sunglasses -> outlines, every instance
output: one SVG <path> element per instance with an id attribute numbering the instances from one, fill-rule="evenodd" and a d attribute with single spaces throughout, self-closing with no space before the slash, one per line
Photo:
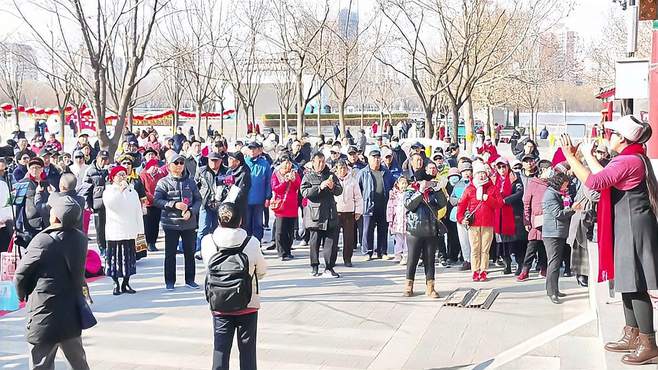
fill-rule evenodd
<path id="1" fill-rule="evenodd" d="M 125 162 L 121 162 L 121 165 L 125 166 L 126 165 L 132 165 L 132 162 L 126 161 Z"/>
<path id="2" fill-rule="evenodd" d="M 503 164 L 500 164 L 495 167 L 498 169 L 502 169 L 507 167 L 507 166 Z"/>
<path id="3" fill-rule="evenodd" d="M 75 159 L 82 159 L 85 157 L 81 156 L 76 156 Z"/>
<path id="4" fill-rule="evenodd" d="M 177 165 L 184 165 L 185 162 L 183 161 L 175 161 L 174 164 Z"/>

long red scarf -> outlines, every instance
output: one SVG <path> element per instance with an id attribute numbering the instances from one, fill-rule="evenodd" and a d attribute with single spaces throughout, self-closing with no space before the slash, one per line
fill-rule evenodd
<path id="1" fill-rule="evenodd" d="M 614 279 L 614 242 L 612 208 L 612 201 L 611 188 L 607 188 L 600 191 L 600 198 L 597 210 L 597 220 L 598 226 L 597 233 L 599 252 L 599 268 L 598 281 L 601 282 Z M 631 144 L 624 149 L 619 155 L 631 155 L 646 154 L 641 144 Z"/>

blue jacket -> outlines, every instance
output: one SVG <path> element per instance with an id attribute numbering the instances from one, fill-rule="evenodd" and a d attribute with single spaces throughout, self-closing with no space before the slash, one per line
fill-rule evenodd
<path id="1" fill-rule="evenodd" d="M 260 156 L 254 159 L 252 158 L 245 158 L 245 162 L 251 171 L 251 187 L 248 196 L 248 205 L 263 205 L 266 199 L 270 199 L 272 195 L 271 186 L 272 169 L 270 164 L 264 157 Z"/>
<path id="2" fill-rule="evenodd" d="M 362 193 L 364 205 L 363 214 L 365 216 L 372 216 L 374 211 L 374 192 L 375 190 L 374 177 L 369 166 L 366 166 L 358 172 L 357 178 Z M 391 189 L 393 188 L 395 180 L 390 171 L 383 165 L 379 169 L 383 171 L 384 189 L 384 196 L 388 201 L 388 196 Z M 383 208 L 386 208 L 385 203 Z"/>

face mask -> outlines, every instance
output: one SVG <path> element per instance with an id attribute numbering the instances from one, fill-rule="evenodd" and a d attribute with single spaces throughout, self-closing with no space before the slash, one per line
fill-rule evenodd
<path id="1" fill-rule="evenodd" d="M 460 178 L 457 176 L 451 176 L 449 179 L 449 183 L 453 186 L 454 186 L 459 182 Z"/>
<path id="2" fill-rule="evenodd" d="M 391 144 L 392 148 L 398 148 L 400 146 L 399 142 L 392 142 Z"/>

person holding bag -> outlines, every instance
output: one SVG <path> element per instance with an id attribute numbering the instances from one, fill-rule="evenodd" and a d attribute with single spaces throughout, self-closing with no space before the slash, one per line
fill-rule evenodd
<path id="1" fill-rule="evenodd" d="M 486 281 L 490 247 L 494 236 L 494 224 L 495 210 L 503 204 L 499 189 L 493 184 L 489 177 L 489 167 L 481 161 L 475 161 L 473 165 L 473 179 L 464 191 L 458 203 L 457 218 L 458 222 L 468 228 L 469 241 L 471 246 L 471 268 L 473 272 L 473 281 Z"/>
<path id="2" fill-rule="evenodd" d="M 144 233 L 142 210 L 138 194 L 127 181 L 127 169 L 122 166 L 116 166 L 110 170 L 108 178 L 109 183 L 106 187 L 102 197 L 106 212 L 106 238 L 107 242 L 106 259 L 106 275 L 111 277 L 114 282 L 113 296 L 123 293 L 133 294 L 137 292 L 131 288 L 129 284 L 130 277 L 136 273 L 136 258 L 135 241 L 138 235 Z M 119 277 L 123 278 L 122 284 L 119 286 Z"/>
<path id="3" fill-rule="evenodd" d="M 275 231 L 275 243 L 278 254 L 282 261 L 287 261 L 295 257 L 291 253 L 291 249 L 294 238 L 294 227 L 297 220 L 298 199 L 297 195 L 299 191 L 301 183 L 301 177 L 293 170 L 292 159 L 288 156 L 279 157 L 280 163 L 275 170 L 271 180 L 271 186 L 274 196 L 270 204 L 270 208 L 274 213 L 276 218 L 274 227 Z"/>
<path id="4" fill-rule="evenodd" d="M 81 338 L 81 330 L 87 327 L 87 319 L 93 319 L 88 306 L 81 307 L 85 265 L 88 243 L 87 236 L 75 227 L 83 212 L 76 201 L 68 196 L 63 196 L 52 203 L 50 213 L 50 226 L 35 236 L 31 241 L 25 255 L 21 260 L 16 271 L 15 280 L 18 295 L 21 300 L 27 299 L 27 340 L 30 352 L 30 368 L 52 369 L 57 351 L 60 347 L 71 367 L 77 370 L 89 370 Z M 87 308 L 83 313 L 82 308 Z"/>

